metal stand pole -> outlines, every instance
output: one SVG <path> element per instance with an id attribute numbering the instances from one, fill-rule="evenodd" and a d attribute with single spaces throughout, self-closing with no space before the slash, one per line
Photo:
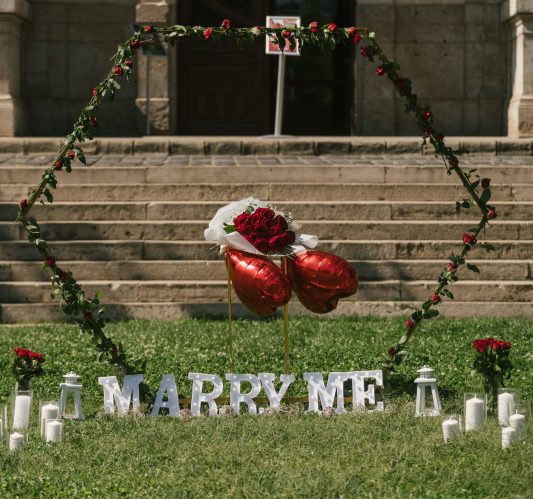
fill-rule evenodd
<path id="1" fill-rule="evenodd" d="M 150 135 L 150 85 L 150 56 L 147 55 L 146 58 L 146 136 Z"/>
<path id="2" fill-rule="evenodd" d="M 284 320 L 284 366 L 285 374 L 288 375 L 289 373 L 289 305 L 288 303 L 284 305 L 284 310 L 283 314 Z M 288 274 L 287 267 L 287 258 L 282 258 L 281 264 L 283 270 L 286 276 Z"/>
<path id="3" fill-rule="evenodd" d="M 284 89 L 286 56 L 282 52 L 278 57 L 278 68 L 277 83 L 276 106 L 275 119 L 274 136 L 281 136 L 283 113 Z"/>
<path id="4" fill-rule="evenodd" d="M 231 278 L 229 266 L 229 262 L 226 263 L 227 269 L 227 292 L 228 314 L 228 361 L 230 373 L 234 373 L 233 356 L 233 345 L 232 322 L 232 312 L 231 289 Z"/>

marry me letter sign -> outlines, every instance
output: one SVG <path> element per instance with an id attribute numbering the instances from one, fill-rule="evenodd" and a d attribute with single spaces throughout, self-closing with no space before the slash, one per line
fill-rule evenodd
<path id="1" fill-rule="evenodd" d="M 368 408 L 379 411 L 384 410 L 383 402 L 376 402 L 375 387 L 383 387 L 383 375 L 381 370 L 364 371 L 330 372 L 326 383 L 321 372 L 303 372 L 303 380 L 307 382 L 308 412 L 318 412 L 322 410 L 335 408 L 337 413 L 345 412 L 345 402 L 344 391 L 345 383 L 351 383 L 354 408 Z M 266 408 L 273 409 L 279 408 L 285 394 L 295 379 L 294 375 L 280 375 L 281 386 L 277 392 L 274 383 L 277 377 L 271 373 L 259 373 L 258 375 L 246 374 L 226 374 L 225 378 L 230 384 L 229 404 L 234 414 L 239 415 L 243 406 L 250 415 L 261 414 Z M 131 410 L 140 411 L 139 385 L 145 379 L 143 374 L 125 375 L 122 389 L 115 376 L 99 377 L 98 381 L 104 391 L 104 408 L 106 413 L 115 414 L 115 408 L 120 415 L 126 414 Z M 210 415 L 215 417 L 218 413 L 217 399 L 223 394 L 223 381 L 221 377 L 213 374 L 189 373 L 187 378 L 192 381 L 192 392 L 190 400 L 191 413 L 197 417 L 205 407 Z M 180 403 L 174 375 L 170 374 L 162 377 L 157 393 L 151 416 L 159 416 L 162 409 L 167 409 L 170 416 L 178 416 L 180 412 Z M 268 407 L 258 407 L 256 400 L 263 389 L 266 396 Z"/>

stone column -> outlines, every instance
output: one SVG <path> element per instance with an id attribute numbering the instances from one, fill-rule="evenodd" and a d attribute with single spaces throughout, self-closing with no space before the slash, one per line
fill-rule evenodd
<path id="1" fill-rule="evenodd" d="M 22 134 L 26 131 L 27 121 L 26 112 L 21 90 L 22 66 L 22 27 L 23 21 L 29 19 L 30 7 L 26 0 L 0 0 L 0 136 L 13 136 Z"/>
<path id="2" fill-rule="evenodd" d="M 168 46 L 167 57 L 152 57 L 150 63 L 151 75 L 150 100 L 151 134 L 172 134 L 175 130 L 176 105 L 175 96 L 176 77 L 175 50 Z M 136 22 L 143 24 L 151 23 L 165 25 L 175 24 L 175 0 L 139 0 L 136 9 Z M 146 57 L 140 55 L 139 60 L 137 77 L 138 81 L 138 94 L 136 100 L 136 104 L 140 117 L 140 131 L 144 135 L 146 118 L 145 112 L 146 106 Z"/>
<path id="3" fill-rule="evenodd" d="M 512 96 L 509 103 L 508 114 L 508 135 L 516 137 L 533 137 L 533 0 L 506 0 L 502 7 L 502 20 L 509 25 L 512 35 L 512 51 L 511 70 Z"/>

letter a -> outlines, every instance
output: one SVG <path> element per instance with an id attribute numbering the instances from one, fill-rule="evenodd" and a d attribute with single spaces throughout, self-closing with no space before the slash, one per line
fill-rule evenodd
<path id="1" fill-rule="evenodd" d="M 168 409 L 170 416 L 178 416 L 180 412 L 178 395 L 174 375 L 163 375 L 156 397 L 153 409 L 151 413 L 151 417 L 159 416 L 160 410 L 164 408 Z M 167 401 L 163 401 L 166 392 L 167 396 Z"/>

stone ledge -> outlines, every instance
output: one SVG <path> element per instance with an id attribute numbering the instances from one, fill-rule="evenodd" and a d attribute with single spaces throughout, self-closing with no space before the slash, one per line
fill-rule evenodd
<path id="1" fill-rule="evenodd" d="M 291 137 L 284 139 L 262 139 L 255 137 L 218 137 L 150 136 L 151 137 L 109 138 L 98 138 L 81 146 L 87 154 L 148 155 L 156 154 L 165 155 L 252 155 L 374 155 L 433 154 L 432 147 L 424 146 L 420 137 L 357 137 L 353 136 L 331 137 Z M 462 147 L 469 150 L 470 154 L 495 155 L 533 155 L 533 138 L 487 137 L 448 137 L 447 144 L 455 148 Z M 55 137 L 0 137 L 0 153 L 25 155 L 32 154 L 55 153 L 63 142 L 63 138 Z"/>
<path id="2" fill-rule="evenodd" d="M 106 317 L 112 320 L 137 319 L 175 319 L 185 317 L 202 317 L 223 318 L 227 317 L 227 305 L 223 303 L 184 303 L 180 302 L 164 303 L 106 303 Z M 441 316 L 458 318 L 465 317 L 530 317 L 533 310 L 533 305 L 529 302 L 499 302 L 493 303 L 464 301 L 466 302 L 445 302 L 439 305 Z M 0 304 L 0 324 L 33 324 L 47 322 L 71 322 L 57 304 L 34 303 L 24 304 Z M 346 316 L 350 315 L 380 317 L 406 316 L 419 308 L 420 303 L 412 301 L 371 301 L 345 302 L 341 301 L 335 311 L 331 312 L 328 316 Z M 235 303 L 232 309 L 234 317 L 257 319 L 257 316 L 246 309 L 239 303 Z M 297 303 L 291 303 L 291 316 L 312 314 Z M 278 310 L 277 317 L 282 315 Z"/>

